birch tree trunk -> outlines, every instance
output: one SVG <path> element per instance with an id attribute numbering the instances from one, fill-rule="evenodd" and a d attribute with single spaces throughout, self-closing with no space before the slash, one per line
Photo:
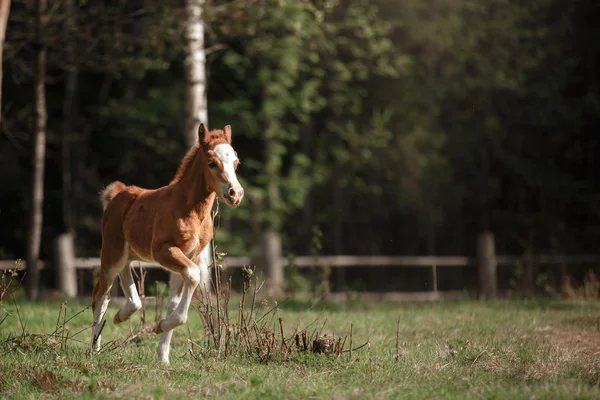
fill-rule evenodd
<path id="1" fill-rule="evenodd" d="M 46 23 L 46 0 L 36 0 L 35 38 L 36 42 L 36 59 L 34 69 L 35 82 L 34 87 L 34 120 L 33 155 L 32 160 L 33 166 L 30 219 L 26 247 L 26 264 L 27 270 L 25 287 L 27 294 L 34 301 L 39 297 L 39 258 L 43 216 L 44 184 L 44 168 L 46 137 L 46 123 L 47 117 L 46 112 L 45 89 L 46 49 L 43 40 L 43 33 Z"/>
<path id="2" fill-rule="evenodd" d="M 186 91 L 186 144 L 190 147 L 197 143 L 197 128 L 202 121 L 208 127 L 206 88 L 206 61 L 204 45 L 204 27 L 202 19 L 202 13 L 205 0 L 186 0 L 186 14 L 187 18 L 185 38 L 186 59 L 185 57 Z"/>
<path id="3" fill-rule="evenodd" d="M 204 44 L 204 27 L 202 17 L 203 7 L 206 0 L 186 0 L 186 10 L 185 49 L 186 53 L 185 64 L 186 92 L 186 122 L 185 131 L 186 145 L 190 147 L 196 145 L 198 141 L 198 128 L 201 122 L 208 126 L 206 87 L 206 58 Z M 202 270 L 200 288 L 210 289 L 210 275 Z M 212 262 L 211 243 L 203 251 L 201 256 L 206 260 L 209 266 Z"/>
<path id="4" fill-rule="evenodd" d="M 76 100 L 78 67 L 69 64 L 65 82 L 62 120 L 61 153 L 62 201 L 63 233 L 56 237 L 54 244 L 54 265 L 56 280 L 59 290 L 69 297 L 77 297 L 77 276 L 74 264 L 75 257 L 74 244 L 75 233 L 72 203 L 71 141 Z M 75 51 L 75 37 L 76 33 L 75 22 L 75 0 L 66 0 L 65 9 L 67 17 L 67 31 L 69 35 L 68 47 L 71 59 Z"/>
<path id="5" fill-rule="evenodd" d="M 63 220 L 65 231 L 71 234 L 75 234 L 73 219 L 72 204 L 71 200 L 72 196 L 71 150 L 72 122 L 74 116 L 73 107 L 76 94 L 77 69 L 68 72 L 67 80 L 65 84 L 65 99 L 63 107 L 63 126 L 61 142 L 61 164 L 62 186 L 62 198 Z"/>
<path id="6" fill-rule="evenodd" d="M 277 148 L 280 143 L 277 137 L 267 137 L 265 141 L 265 146 L 267 157 L 265 164 L 265 172 L 268 178 L 267 189 L 267 202 L 268 218 L 266 230 L 263 234 L 262 239 L 262 263 L 266 273 L 267 283 L 267 292 L 269 296 L 277 298 L 282 296 L 284 292 L 285 279 L 281 257 L 282 253 L 281 244 L 281 233 L 280 196 L 280 185 L 279 181 L 280 171 L 280 156 L 277 152 Z"/>
<path id="7" fill-rule="evenodd" d="M 71 149 L 71 140 L 77 89 L 77 81 L 78 69 L 73 66 L 67 73 L 65 85 L 65 93 L 63 106 L 61 148 L 62 197 L 63 220 L 65 232 L 74 235 L 74 230 L 72 206 L 71 200 L 72 196 Z M 74 6 L 74 0 L 67 0 L 66 7 L 68 17 L 69 31 L 74 34 L 74 22 L 73 18 Z M 71 52 L 75 52 L 74 37 L 72 35 L 69 45 Z"/>
<path id="8" fill-rule="evenodd" d="M 3 55 L 3 51 L 5 39 L 7 24 L 10 11 L 11 0 L 0 0 L 0 123 L 2 120 L 2 111 L 1 107 L 2 93 L 2 87 L 3 71 L 2 67 Z"/>

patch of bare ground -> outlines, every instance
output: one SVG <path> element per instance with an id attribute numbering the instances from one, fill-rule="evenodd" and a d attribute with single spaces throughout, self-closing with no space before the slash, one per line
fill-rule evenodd
<path id="1" fill-rule="evenodd" d="M 26 378 L 30 383 L 37 387 L 42 391 L 48 393 L 57 393 L 59 390 L 59 382 L 56 376 L 52 371 L 46 370 L 33 370 L 31 374 Z"/>
<path id="2" fill-rule="evenodd" d="M 549 348 L 551 356 L 564 367 L 570 368 L 570 374 L 578 376 L 587 383 L 594 385 L 600 385 L 600 330 L 596 328 L 597 324 L 597 319 L 582 319 L 575 325 L 571 319 L 568 324 L 561 324 L 558 326 L 550 326 L 539 329 L 536 333 L 543 345 Z"/>
<path id="3" fill-rule="evenodd" d="M 495 344 L 456 339 L 450 339 L 437 344 L 437 353 L 441 362 L 435 364 L 434 370 L 444 370 L 457 365 L 480 369 L 490 373 L 507 376 L 520 381 L 554 381 L 564 379 L 575 379 L 593 386 L 600 386 L 600 329 L 596 329 L 596 319 L 569 320 L 539 328 L 530 333 L 498 332 L 496 338 L 500 340 Z M 426 364 L 420 367 L 427 369 Z M 417 364 L 416 373 L 420 369 Z"/>
<path id="4" fill-rule="evenodd" d="M 0 387 L 13 383 L 26 382 L 37 388 L 41 392 L 47 394 L 58 394 L 61 390 L 66 389 L 75 392 L 81 392 L 90 386 L 88 382 L 66 380 L 57 375 L 50 369 L 39 367 L 23 366 L 12 370 L 10 376 L 0 377 Z M 95 382 L 96 389 L 115 390 L 115 385 L 109 382 Z"/>
<path id="5" fill-rule="evenodd" d="M 600 331 L 594 331 L 590 330 L 564 327 L 554 327 L 548 326 L 537 331 L 537 334 L 544 340 L 546 345 L 554 349 L 564 355 L 575 359 L 586 360 L 590 358 L 598 358 L 600 355 Z"/>
<path id="6" fill-rule="evenodd" d="M 22 367 L 13 370 L 8 378 L 6 378 L 4 383 L 7 384 L 11 382 L 21 382 L 26 381 L 37 388 L 42 392 L 54 394 L 60 390 L 61 383 L 54 373 L 49 370 L 40 368 Z"/>
<path id="7" fill-rule="evenodd" d="M 560 323 L 539 328 L 530 334 L 515 338 L 511 345 L 493 350 L 489 349 L 477 349 L 473 352 L 480 355 L 477 361 L 479 366 L 491 372 L 508 375 L 520 380 L 531 381 L 550 381 L 562 378 L 567 378 L 580 380 L 594 386 L 600 385 L 600 331 L 589 329 L 594 324 L 588 321 L 584 324 Z"/>

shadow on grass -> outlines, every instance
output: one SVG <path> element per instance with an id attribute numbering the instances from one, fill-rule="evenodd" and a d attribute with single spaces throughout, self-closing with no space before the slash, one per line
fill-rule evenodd
<path id="1" fill-rule="evenodd" d="M 466 305 L 477 303 L 470 300 L 421 301 L 423 302 L 403 301 L 377 301 L 360 299 L 360 295 L 355 299 L 351 299 L 343 301 L 337 301 L 313 299 L 290 299 L 280 302 L 278 309 L 298 312 L 305 311 L 312 308 L 314 310 L 333 312 L 362 311 L 377 310 L 379 311 L 405 309 L 426 311 L 427 310 L 438 309 L 451 310 L 463 307 Z"/>
<path id="2" fill-rule="evenodd" d="M 562 325 L 568 328 L 582 330 L 586 330 L 595 332 L 600 333 L 600 316 L 590 316 L 588 317 L 574 317 L 566 318 L 562 321 Z"/>
<path id="3" fill-rule="evenodd" d="M 487 307 L 500 310 L 518 310 L 569 311 L 578 310 L 583 307 L 588 308 L 594 307 L 600 310 L 600 302 L 596 301 L 582 300 L 567 300 L 538 297 L 537 298 L 523 299 L 500 299 L 482 303 Z"/>

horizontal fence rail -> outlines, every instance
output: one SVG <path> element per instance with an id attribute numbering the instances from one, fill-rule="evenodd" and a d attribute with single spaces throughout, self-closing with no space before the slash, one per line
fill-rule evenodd
<path id="1" fill-rule="evenodd" d="M 310 267 L 315 266 L 346 267 L 375 267 L 386 266 L 391 267 L 395 266 L 408 267 L 461 267 L 474 266 L 478 263 L 475 257 L 459 256 L 364 256 L 333 255 L 329 256 L 299 256 L 295 258 L 281 258 L 280 263 L 284 266 Z M 512 265 L 520 263 L 551 264 L 555 265 L 564 264 L 587 264 L 600 263 L 600 255 L 556 255 L 508 256 L 498 255 L 496 259 L 498 265 Z M 235 268 L 252 265 L 251 257 L 239 257 L 225 256 L 223 260 L 223 266 Z M 92 269 L 100 266 L 100 258 L 75 258 L 75 268 L 80 269 Z M 0 260 L 0 270 L 16 269 L 17 263 L 23 268 L 27 268 L 25 261 L 17 260 Z M 139 262 L 145 268 L 162 268 L 159 264 L 149 262 Z M 45 268 L 45 263 L 41 262 L 41 267 Z"/>
<path id="2" fill-rule="evenodd" d="M 581 264 L 600 264 L 600 255 L 571 255 L 549 254 L 514 256 L 493 254 L 493 247 L 491 247 L 492 253 L 486 253 L 478 250 L 478 257 L 459 256 L 361 256 L 339 255 L 321 256 L 273 257 L 266 267 L 269 276 L 269 268 L 278 268 L 282 277 L 284 269 L 292 266 L 301 267 L 314 267 L 325 266 L 335 268 L 370 267 L 414 267 L 431 269 L 431 291 L 415 292 L 362 293 L 360 295 L 377 300 L 432 301 L 463 298 L 468 294 L 463 291 L 439 291 L 437 269 L 441 267 L 470 267 L 478 269 L 479 285 L 479 297 L 495 297 L 497 291 L 496 266 L 512 266 L 520 264 L 526 266 L 538 264 L 552 265 Z M 59 282 L 59 290 L 71 298 L 78 295 L 78 286 L 82 286 L 81 280 L 78 285 L 76 270 L 90 271 L 100 267 L 100 258 L 75 258 L 71 256 L 66 259 L 56 259 Z M 253 260 L 249 257 L 224 256 L 222 263 L 224 268 L 237 268 L 253 265 Z M 25 269 L 26 263 L 22 260 L 0 260 L 0 270 Z M 156 263 L 148 262 L 133 262 L 134 267 L 140 266 L 148 269 L 163 268 Z M 347 300 L 349 295 L 345 292 L 331 293 L 331 299 Z M 45 267 L 44 262 L 40 262 L 41 270 Z"/>

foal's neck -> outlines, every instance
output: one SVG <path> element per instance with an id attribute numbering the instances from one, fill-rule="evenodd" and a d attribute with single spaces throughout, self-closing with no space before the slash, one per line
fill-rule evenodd
<path id="1" fill-rule="evenodd" d="M 176 182 L 183 201 L 184 208 L 203 216 L 209 215 L 213 205 L 216 193 L 210 189 L 204 175 L 204 170 L 207 166 L 198 150 L 192 162 L 189 163 L 188 167 L 183 173 L 180 179 Z"/>

